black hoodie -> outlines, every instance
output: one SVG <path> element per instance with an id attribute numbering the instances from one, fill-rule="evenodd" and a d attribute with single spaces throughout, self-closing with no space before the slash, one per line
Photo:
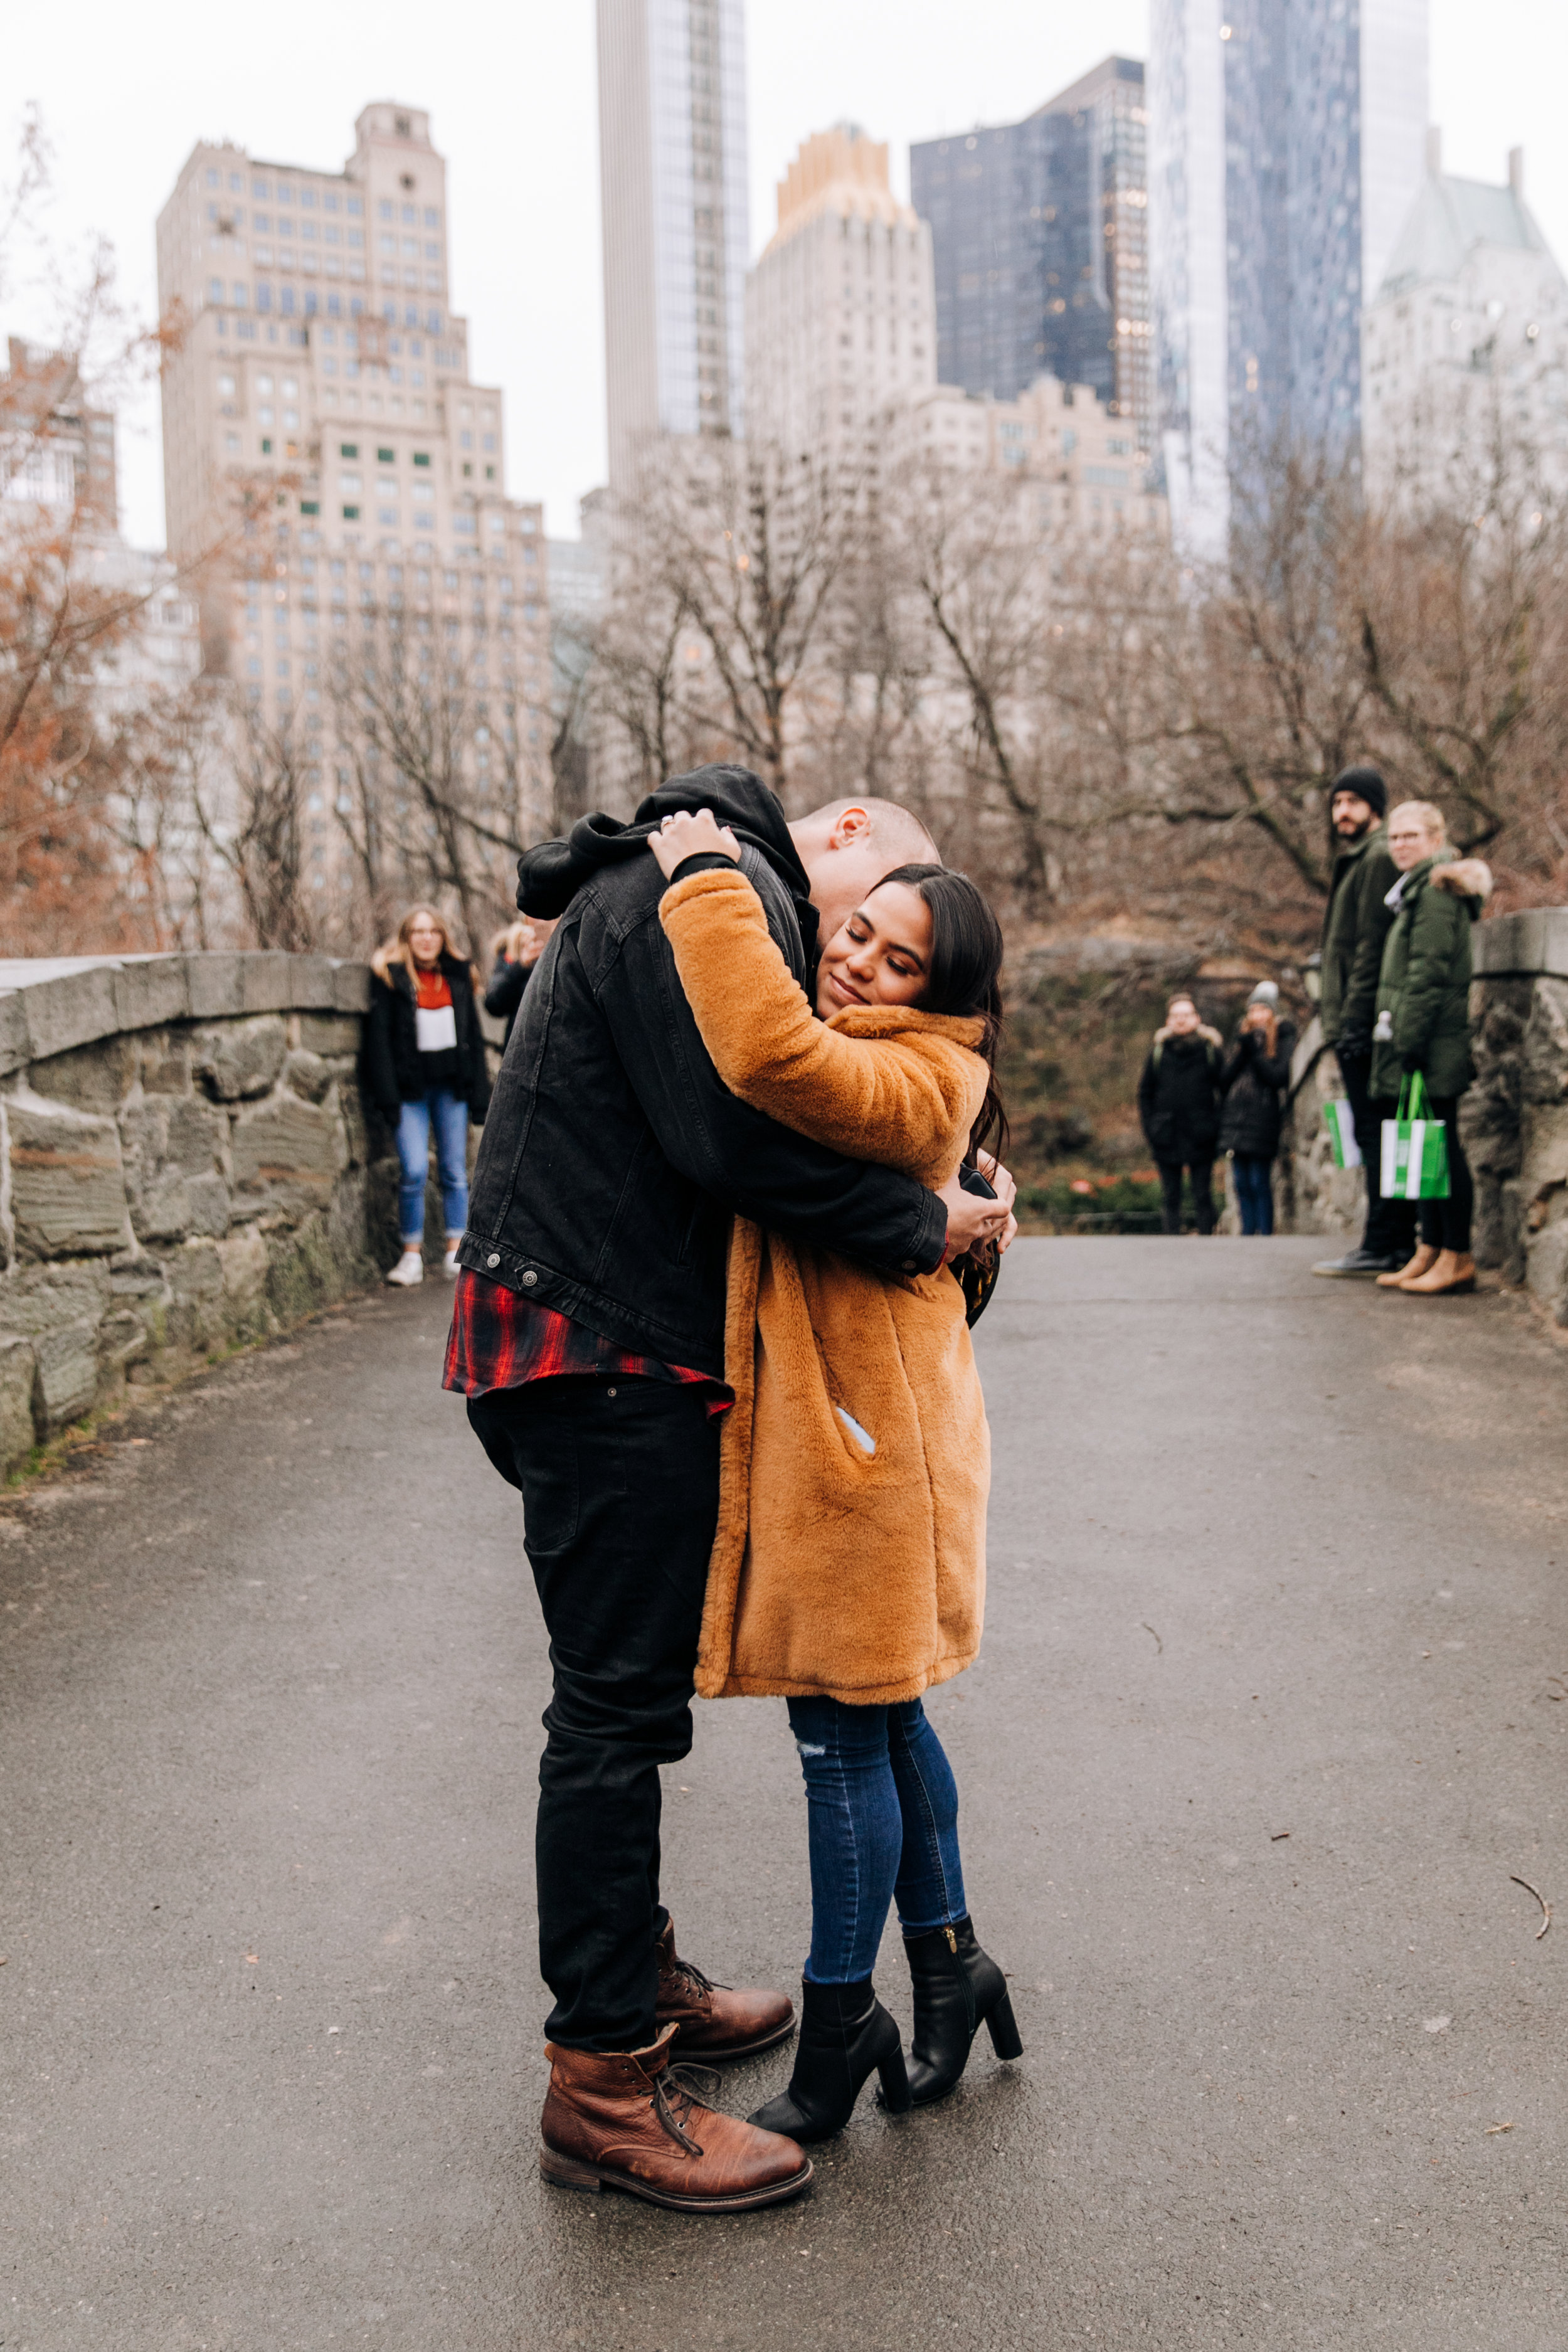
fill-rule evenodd
<path id="1" fill-rule="evenodd" d="M 610 866 L 647 856 L 646 842 L 668 814 L 707 808 L 744 844 L 758 849 L 789 892 L 807 962 L 816 959 L 817 912 L 809 897 L 809 882 L 775 794 L 752 772 L 726 763 L 711 763 L 668 781 L 642 801 L 630 825 L 595 812 L 579 818 L 566 840 L 554 839 L 534 846 L 519 860 L 517 902 L 521 912 L 543 919 L 560 917 L 582 885 Z"/>
<path id="2" fill-rule="evenodd" d="M 620 1346 L 709 1373 L 722 1371 L 726 1239 L 731 1212 L 892 1273 L 932 1272 L 942 1260 L 946 1215 L 939 1199 L 895 1171 L 847 1160 L 777 1125 L 728 1094 L 701 1044 L 657 912 L 666 883 L 646 843 L 664 814 L 706 806 L 742 841 L 742 866 L 759 892 L 775 941 L 803 987 L 809 977 L 802 921 L 816 930 L 805 876 L 774 795 L 748 771 L 716 764 L 671 780 L 643 802 L 632 826 L 594 815 L 521 860 L 518 904 L 526 913 L 561 917 L 530 983 L 501 1066 L 479 1155 L 460 1264 L 553 1307 Z"/>

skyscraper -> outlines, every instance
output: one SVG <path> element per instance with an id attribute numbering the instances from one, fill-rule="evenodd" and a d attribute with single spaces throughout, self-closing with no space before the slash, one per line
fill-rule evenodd
<path id="1" fill-rule="evenodd" d="M 612 489 L 630 488 L 639 447 L 654 436 L 741 432 L 743 414 L 744 281 L 749 248 L 742 0 L 597 0 L 598 49 L 609 456 Z"/>
<path id="2" fill-rule="evenodd" d="M 936 383 L 931 230 L 888 186 L 888 150 L 854 125 L 840 124 L 805 142 L 778 188 L 778 228 L 748 280 L 746 322 L 748 433 L 794 454 L 807 452 L 860 461 L 874 457 L 881 419 L 891 403 L 909 399 Z"/>
<path id="3" fill-rule="evenodd" d="M 1360 428 L 1360 310 L 1378 287 L 1423 177 L 1427 104 L 1427 0 L 1152 0 L 1149 87 L 1152 250 L 1163 449 L 1175 530 L 1191 543 L 1218 550 L 1226 538 L 1233 476 L 1247 472 L 1283 436 L 1356 457 Z"/>
<path id="4" fill-rule="evenodd" d="M 1524 200 L 1522 150 L 1511 151 L 1507 184 L 1494 185 L 1443 173 L 1439 132 L 1428 133 L 1428 173 L 1388 264 L 1387 274 L 1361 318 L 1363 466 L 1369 494 L 1381 498 L 1415 491 L 1441 496 L 1485 481 L 1502 453 L 1529 472 L 1536 488 L 1562 488 L 1568 467 L 1568 283 Z"/>
<path id="5" fill-rule="evenodd" d="M 235 677 L 245 699 L 268 728 L 296 730 L 310 761 L 322 757 L 331 659 L 347 646 L 351 599 L 359 632 L 377 625 L 408 646 L 410 667 L 443 677 L 458 666 L 472 697 L 496 696 L 489 714 L 521 782 L 516 823 L 532 823 L 548 793 L 549 691 L 546 568 L 540 509 L 505 497 L 501 394 L 468 377 L 467 322 L 447 309 L 446 171 L 423 111 L 388 102 L 368 106 L 357 120 L 355 150 L 342 171 L 263 162 L 233 146 L 201 142 L 192 152 L 157 223 L 160 304 L 183 309 L 190 331 L 164 362 L 163 394 L 166 515 L 170 552 L 186 562 L 222 544 L 226 559 L 208 574 L 203 603 L 208 667 Z M 487 736 L 475 759 L 490 768 Z"/>
<path id="6" fill-rule="evenodd" d="M 1142 66 L 1113 56 L 1018 123 L 916 144 L 910 151 L 911 194 L 917 211 L 932 225 L 940 380 L 973 394 L 1014 401 L 1041 374 L 1091 387 L 1111 415 L 1131 420 L 1141 447 L 1149 447 L 1153 415 L 1146 248 L 1145 127 Z"/>

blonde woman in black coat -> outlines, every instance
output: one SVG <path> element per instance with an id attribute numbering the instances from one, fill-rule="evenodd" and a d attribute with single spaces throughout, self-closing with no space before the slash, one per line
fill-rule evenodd
<path id="1" fill-rule="evenodd" d="M 372 987 L 364 1049 L 366 1089 L 395 1131 L 400 1167 L 399 1202 L 400 1258 L 386 1277 L 394 1286 L 412 1286 L 423 1279 L 422 1244 L 430 1139 L 434 1129 L 446 1225 L 445 1272 L 456 1276 L 456 1249 L 466 1225 L 468 1202 L 467 1141 L 469 1120 L 481 1124 L 489 1100 L 489 1079 L 476 1001 L 478 973 L 457 949 L 445 916 L 428 905 L 412 908 L 395 934 L 371 958 Z"/>
<path id="2" fill-rule="evenodd" d="M 1218 1104 L 1223 1041 L 1218 1032 L 1202 1023 L 1192 996 L 1181 992 L 1169 999 L 1164 1024 L 1156 1034 L 1139 1084 L 1138 1100 L 1141 1121 L 1160 1173 L 1164 1233 L 1180 1234 L 1184 1167 L 1190 1171 L 1198 1234 L 1212 1234 L 1215 1222 L 1211 1174 L 1219 1136 Z"/>

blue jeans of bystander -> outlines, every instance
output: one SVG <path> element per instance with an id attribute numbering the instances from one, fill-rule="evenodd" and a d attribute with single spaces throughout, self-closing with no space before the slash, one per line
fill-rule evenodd
<path id="1" fill-rule="evenodd" d="M 1232 1156 L 1233 1176 L 1243 1234 L 1271 1235 L 1274 1230 L 1271 1160 L 1237 1152 Z"/>
<path id="2" fill-rule="evenodd" d="M 957 1835 L 957 1789 L 948 1759 L 919 1699 L 893 1706 L 847 1706 L 826 1696 L 790 1698 L 787 1708 L 806 1784 L 813 1909 L 812 1944 L 805 1975 L 816 1983 L 858 1983 L 872 1974 L 890 1902 L 895 1896 L 902 1930 L 910 1936 L 967 1916 Z"/>
<path id="3" fill-rule="evenodd" d="M 468 1115 L 467 1104 L 447 1088 L 437 1088 L 426 1098 L 402 1104 L 396 1136 L 400 1170 L 399 1196 L 399 1232 L 404 1248 L 417 1248 L 422 1242 L 431 1125 L 435 1126 L 438 1174 L 442 1190 L 446 1232 L 450 1240 L 462 1235 L 468 1214 L 467 1139 Z"/>

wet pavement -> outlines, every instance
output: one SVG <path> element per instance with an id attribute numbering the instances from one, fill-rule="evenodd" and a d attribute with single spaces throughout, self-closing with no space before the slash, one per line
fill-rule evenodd
<path id="1" fill-rule="evenodd" d="M 1568 2338 L 1563 1916 L 1542 1940 L 1540 1895 L 1568 1905 L 1568 1357 L 1513 1298 L 1418 1303 L 1309 1276 L 1321 1244 L 1132 1240 L 1022 1242 L 978 1336 L 996 1444 L 987 1641 L 981 1664 L 931 1701 L 959 1774 L 968 1892 L 981 1937 L 1010 1971 L 1026 2058 L 999 2067 L 984 2042 L 950 2103 L 891 2122 L 866 2099 L 801 2203 L 721 2222 L 546 2189 L 535 2170 L 543 2066 L 531 1890 L 531 1814 L 546 1668 L 514 1507 L 438 1384 L 445 1295 L 377 1297 L 204 1378 L 0 1516 L 0 2336 L 4 2352 L 738 2352 L 1098 2346 L 1559 2349 Z M 779 1702 L 700 1706 L 693 1756 L 667 1777 L 667 1885 L 685 1952 L 726 1980 L 794 1982 L 806 1939 L 804 1800 Z M 788 2070 L 778 2053 L 728 2075 L 732 2104 L 754 2105 Z M 896 1935 L 879 1983 L 908 2019 Z"/>

